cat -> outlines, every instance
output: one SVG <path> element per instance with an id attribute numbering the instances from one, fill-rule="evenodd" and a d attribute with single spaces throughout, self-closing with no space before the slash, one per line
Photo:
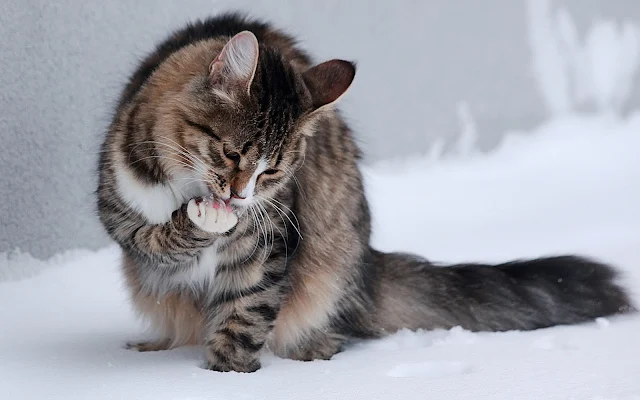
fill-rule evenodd
<path id="1" fill-rule="evenodd" d="M 134 307 L 160 334 L 156 341 L 127 344 L 130 349 L 152 352 L 189 344 L 204 345 L 208 370 L 253 372 L 260 368 L 259 353 L 266 347 L 278 356 L 299 360 L 330 359 L 352 338 L 379 338 L 404 328 L 411 330 L 460 327 L 473 331 L 531 330 L 561 324 L 572 324 L 634 310 L 626 292 L 616 281 L 618 274 L 612 267 L 581 256 L 550 256 L 495 265 L 470 264 L 443 266 L 410 254 L 385 254 L 370 247 L 371 222 L 359 165 L 361 154 L 351 132 L 335 105 L 351 85 L 356 73 L 355 63 L 336 59 L 315 64 L 291 36 L 265 22 L 232 12 L 194 22 L 173 33 L 144 59 L 123 90 L 101 149 L 97 203 L 100 221 L 122 250 L 122 268 Z"/>

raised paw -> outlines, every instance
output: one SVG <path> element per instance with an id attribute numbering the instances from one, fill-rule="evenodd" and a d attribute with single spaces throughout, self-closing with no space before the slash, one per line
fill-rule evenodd
<path id="1" fill-rule="evenodd" d="M 132 342 L 128 342 L 125 346 L 125 348 L 131 350 L 141 352 L 161 351 L 171 349 L 171 339 L 164 339 L 162 340 L 154 341 Z"/>
<path id="2" fill-rule="evenodd" d="M 204 231 L 212 233 L 224 233 L 230 230 L 236 225 L 238 221 L 237 217 L 230 208 L 226 207 L 219 202 L 206 199 L 199 198 L 190 200 L 187 206 L 187 213 L 191 221 L 197 226 Z"/>

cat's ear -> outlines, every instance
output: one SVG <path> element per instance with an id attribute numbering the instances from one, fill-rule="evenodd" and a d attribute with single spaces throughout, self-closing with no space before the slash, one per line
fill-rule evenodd
<path id="1" fill-rule="evenodd" d="M 259 53 L 259 45 L 257 39 L 253 33 L 248 31 L 244 31 L 237 34 L 230 39 L 216 58 L 211 63 L 209 67 L 210 78 L 214 84 L 230 85 L 236 87 L 240 87 L 244 89 L 249 93 L 250 87 L 254 77 L 257 65 Z"/>
<path id="2" fill-rule="evenodd" d="M 302 74 L 303 79 L 312 97 L 312 105 L 314 111 L 334 103 L 347 91 L 353 81 L 356 72 L 356 68 L 354 63 L 347 61 L 334 59 L 334 60 L 327 61 L 310 68 Z"/>

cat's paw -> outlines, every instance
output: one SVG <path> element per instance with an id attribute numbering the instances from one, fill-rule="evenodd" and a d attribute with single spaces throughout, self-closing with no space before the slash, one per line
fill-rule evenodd
<path id="1" fill-rule="evenodd" d="M 167 350 L 171 348 L 171 339 L 160 339 L 162 340 L 153 341 L 131 342 L 126 343 L 125 349 L 132 350 L 140 352 L 145 352 L 160 351 Z"/>
<path id="2" fill-rule="evenodd" d="M 187 213 L 191 221 L 197 226 L 204 231 L 212 233 L 225 233 L 232 229 L 238 222 L 237 216 L 231 210 L 217 202 L 206 199 L 197 198 L 190 200 L 187 206 Z"/>
<path id="3" fill-rule="evenodd" d="M 248 360 L 239 362 L 238 360 L 225 359 L 221 359 L 214 357 L 213 358 L 209 356 L 210 359 L 204 364 L 204 368 L 212 371 L 221 372 L 233 372 L 250 373 L 255 372 L 261 368 L 261 364 L 258 358 Z"/>

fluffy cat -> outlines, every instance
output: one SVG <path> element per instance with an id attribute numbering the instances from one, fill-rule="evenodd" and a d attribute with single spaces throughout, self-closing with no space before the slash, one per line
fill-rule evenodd
<path id="1" fill-rule="evenodd" d="M 259 353 L 265 346 L 280 356 L 300 360 L 328 359 L 341 350 L 348 337 L 377 338 L 402 329 L 462 327 L 474 331 L 528 330 L 560 324 L 572 324 L 632 309 L 626 293 L 614 281 L 617 273 L 607 265 L 577 256 L 550 257 L 491 266 L 470 264 L 442 267 L 412 255 L 380 253 L 370 247 L 370 217 L 358 164 L 360 154 L 351 132 L 334 106 L 351 84 L 356 72 L 354 63 L 334 59 L 316 65 L 292 38 L 267 24 L 231 13 L 191 24 L 174 33 L 145 58 L 124 89 L 102 148 L 97 192 L 99 217 L 109 235 L 122 247 L 122 266 L 135 309 L 150 320 L 161 336 L 155 341 L 127 345 L 140 351 L 161 350 L 187 344 L 202 344 L 206 348 L 207 369 L 250 372 L 260 369 Z"/>

